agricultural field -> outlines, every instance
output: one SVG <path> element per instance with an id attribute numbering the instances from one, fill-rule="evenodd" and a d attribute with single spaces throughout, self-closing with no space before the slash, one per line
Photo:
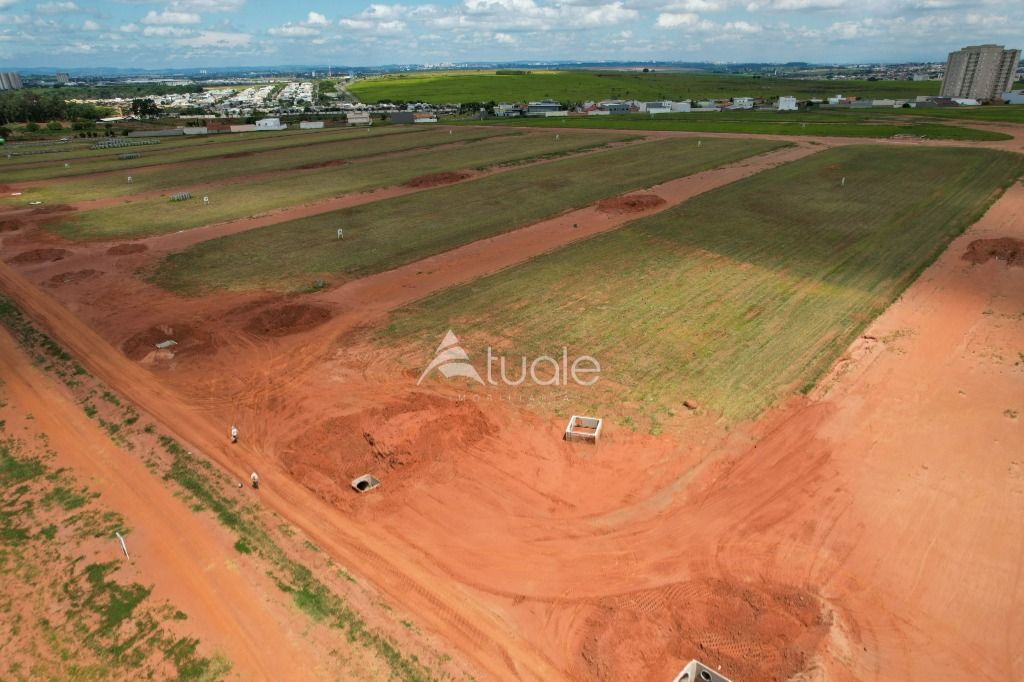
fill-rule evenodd
<path id="1" fill-rule="evenodd" d="M 454 328 L 471 355 L 496 342 L 512 356 L 550 354 L 552 341 L 600 359 L 606 391 L 588 395 L 589 409 L 627 416 L 632 409 L 643 415 L 654 432 L 689 399 L 730 423 L 752 419 L 787 393 L 808 389 L 873 318 L 877 317 L 1024 169 L 1020 155 L 985 150 L 853 147 L 831 149 L 714 190 L 668 210 L 473 283 L 441 293 L 395 314 L 385 337 L 392 343 L 436 344 L 437 329 Z"/>
<path id="2" fill-rule="evenodd" d="M 779 142 L 718 139 L 705 141 L 699 149 L 693 140 L 675 139 L 641 143 L 584 157 L 565 159 L 538 166 L 516 169 L 482 179 L 209 240 L 167 257 L 156 269 L 151 280 L 169 290 L 194 295 L 215 289 L 296 288 L 322 276 L 354 277 L 386 269 L 486 237 L 492 236 L 611 196 L 725 164 L 783 146 Z M 345 228 L 344 241 L 332 239 L 338 226 Z"/>
<path id="3" fill-rule="evenodd" d="M 666 72 L 645 73 L 618 71 L 537 71 L 526 74 L 498 75 L 493 71 L 410 74 L 392 74 L 355 81 L 348 89 L 362 101 L 372 103 L 383 101 L 424 102 L 439 104 L 462 102 L 514 102 L 549 98 L 565 102 L 610 99 L 672 100 L 722 98 L 739 96 L 760 97 L 794 96 L 804 98 L 841 94 L 862 97 L 914 97 L 918 95 L 939 95 L 938 81 L 912 81 L 794 80 L 700 73 Z"/>
<path id="4" fill-rule="evenodd" d="M 106 239 L 114 237 L 133 237 L 165 233 L 249 216 L 272 210 L 371 189 L 404 183 L 424 175 L 445 171 L 480 169 L 576 153 L 626 139 L 625 135 L 619 136 L 581 132 L 560 135 L 540 134 L 501 136 L 475 135 L 473 143 L 436 150 L 429 148 L 390 158 L 386 157 L 248 182 L 209 188 L 210 205 L 198 204 L 198 196 L 190 201 L 172 202 L 165 196 L 76 213 L 47 225 L 48 229 L 68 239 Z M 171 170 L 184 180 L 186 172 Z M 441 135 L 440 142 L 453 139 L 446 134 Z M 422 134 L 401 137 L 419 140 Z M 206 190 L 189 183 L 197 192 Z"/>
<path id="5" fill-rule="evenodd" d="M 352 160 L 378 155 L 422 149 L 495 137 L 522 134 L 512 131 L 469 129 L 458 129 L 449 134 L 449 128 L 432 127 L 423 129 L 405 129 L 409 134 L 360 135 L 334 141 L 326 140 L 318 144 L 286 147 L 254 152 L 243 152 L 241 157 L 226 159 L 222 158 L 200 159 L 170 166 L 127 168 L 115 173 L 100 174 L 24 189 L 21 197 L 10 197 L 3 199 L 9 203 L 41 200 L 49 203 L 65 203 L 122 196 L 127 197 L 156 190 L 168 190 L 230 180 L 241 181 L 254 174 L 293 170 L 314 170 L 319 166 L 341 165 Z M 129 174 L 133 184 L 126 183 Z"/>
<path id="6" fill-rule="evenodd" d="M 78 149 L 68 154 L 48 154 L 0 159 L 0 168 L 4 173 L 4 182 L 12 182 L 85 176 L 100 172 L 135 169 L 157 164 L 174 163 L 284 149 L 294 150 L 334 141 L 409 133 L 411 128 L 385 126 L 378 128 L 337 128 L 308 131 L 281 131 L 257 133 L 222 134 L 163 140 L 158 144 L 112 149 Z M 141 153 L 142 157 L 128 160 L 118 159 L 121 153 Z M 64 169 L 66 161 L 71 165 Z"/>
<path id="7" fill-rule="evenodd" d="M 877 111 L 870 114 L 821 111 L 811 113 L 789 112 L 722 112 L 665 114 L 650 116 L 635 114 L 579 117 L 496 119 L 490 122 L 495 125 L 524 126 L 545 128 L 620 129 L 655 131 L 683 131 L 716 133 L 824 136 L 872 138 L 889 138 L 900 135 L 937 139 L 991 141 L 1008 140 L 1012 137 L 1001 132 L 927 122 L 898 120 L 893 117 L 881 118 Z"/>

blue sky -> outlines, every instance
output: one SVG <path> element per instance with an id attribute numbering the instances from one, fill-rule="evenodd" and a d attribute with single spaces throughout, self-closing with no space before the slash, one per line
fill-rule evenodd
<path id="1" fill-rule="evenodd" d="M 947 51 L 983 41 L 1024 47 L 1024 3 L 1019 0 L 493 0 L 448 0 L 396 3 L 236 0 L 107 0 L 0 0 L 0 65 L 61 68 L 99 66 L 159 68 L 170 67 L 330 63 L 337 64 L 434 63 L 474 60 L 582 59 L 717 61 L 806 61 L 838 63 L 943 59 Z"/>

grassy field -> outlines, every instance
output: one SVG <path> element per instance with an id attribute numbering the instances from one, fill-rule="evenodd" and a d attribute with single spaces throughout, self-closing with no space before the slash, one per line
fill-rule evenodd
<path id="1" fill-rule="evenodd" d="M 428 149 L 392 158 L 370 159 L 358 163 L 244 183 L 210 188 L 210 205 L 201 205 L 199 190 L 191 201 L 172 202 L 162 197 L 73 214 L 44 227 L 68 239 L 104 239 L 159 234 L 248 216 L 353 192 L 400 184 L 419 176 L 436 172 L 478 168 L 568 154 L 626 138 L 622 136 L 576 132 L 562 135 L 534 134 L 479 140 L 466 145 L 436 150 Z"/>
<path id="2" fill-rule="evenodd" d="M 162 260 L 151 280 L 161 286 L 184 294 L 199 294 L 215 289 L 296 288 L 318 277 L 363 275 L 387 269 L 543 219 L 572 208 L 588 205 L 597 200 L 727 163 L 782 146 L 776 142 L 718 139 L 707 141 L 698 152 L 693 140 L 668 140 L 644 143 L 581 158 L 570 158 L 538 166 L 519 169 L 474 181 L 210 240 Z M 345 241 L 333 239 L 337 226 L 345 227 Z"/>
<path id="3" fill-rule="evenodd" d="M 592 389 L 579 389 L 568 409 L 607 416 L 629 425 L 638 414 L 642 425 L 656 431 L 690 399 L 729 422 L 752 418 L 785 394 L 810 387 L 867 324 L 884 310 L 949 243 L 980 215 L 997 194 L 1024 171 L 1024 156 L 985 150 L 853 146 L 825 151 L 704 194 L 669 210 L 481 280 L 438 294 L 394 315 L 388 336 L 393 341 L 431 350 L 445 330 L 453 328 L 473 359 L 482 357 L 486 344 L 496 345 L 512 357 L 554 354 L 565 344 L 573 355 L 590 354 L 602 363 L 601 381 Z M 535 400 L 553 401 L 551 389 L 536 388 Z"/>
<path id="4" fill-rule="evenodd" d="M 811 113 L 791 112 L 724 112 L 664 114 L 655 116 L 633 114 L 579 117 L 494 119 L 488 122 L 499 125 L 557 128 L 656 130 L 725 133 L 826 136 L 876 138 L 890 138 L 896 135 L 908 135 L 936 139 L 995 141 L 1011 139 L 1011 136 L 999 132 L 926 122 L 895 120 L 893 116 L 878 123 L 879 113 L 868 114 L 820 111 Z"/>
<path id="5" fill-rule="evenodd" d="M 410 133 L 413 128 L 388 126 L 379 128 L 338 128 L 315 131 L 289 131 L 241 134 L 222 134 L 181 139 L 177 141 L 139 147 L 104 150 L 87 150 L 75 154 L 79 159 L 60 154 L 0 159 L 0 168 L 4 182 L 10 182 L 83 176 L 98 172 L 121 170 L 126 172 L 152 165 L 217 157 L 229 154 L 238 154 L 317 145 L 333 141 L 363 137 Z M 126 152 L 142 153 L 142 158 L 122 160 L 117 157 Z M 65 162 L 71 163 L 69 168 L 64 168 Z"/>
<path id="6" fill-rule="evenodd" d="M 614 71 L 538 71 L 523 75 L 496 75 L 494 71 L 437 73 L 393 74 L 357 81 L 348 89 L 362 101 L 374 103 L 384 100 L 438 103 L 469 102 L 514 102 L 550 98 L 562 101 L 583 101 L 609 98 L 651 100 L 660 99 L 682 100 L 688 99 L 725 98 L 737 96 L 763 97 L 792 96 L 807 98 L 839 94 L 863 97 L 914 97 L 918 95 L 939 95 L 938 81 L 915 82 L 911 81 L 796 80 L 699 73 L 663 72 L 649 73 Z"/>
<path id="7" fill-rule="evenodd" d="M 95 175 L 23 190 L 22 196 L 2 199 L 0 204 L 41 200 L 47 203 L 68 203 L 93 199 L 132 195 L 157 190 L 173 190 L 226 180 L 243 181 L 249 175 L 292 169 L 313 164 L 342 160 L 352 160 L 378 155 L 520 133 L 498 129 L 452 128 L 429 127 L 415 130 L 415 134 L 363 135 L 312 145 L 279 148 L 258 152 L 240 159 L 228 160 L 217 158 L 171 167 L 142 168 L 124 171 L 115 175 Z M 127 175 L 132 175 L 133 184 L 127 184 Z"/>

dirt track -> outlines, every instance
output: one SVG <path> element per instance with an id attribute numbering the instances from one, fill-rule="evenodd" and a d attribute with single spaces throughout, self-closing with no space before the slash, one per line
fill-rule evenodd
<path id="1" fill-rule="evenodd" d="M 1021 430 L 1023 367 L 1013 363 L 1024 335 L 1024 270 L 994 259 L 975 266 L 961 259 L 973 239 L 1024 238 L 1024 188 L 1018 183 L 890 308 L 838 364 L 811 400 L 794 400 L 759 421 L 728 433 L 698 416 L 664 438 L 611 429 L 599 449 L 564 445 L 558 437 L 562 423 L 502 400 L 458 404 L 444 388 L 418 389 L 386 353 L 356 330 L 375 323 L 387 308 L 507 265 L 530 254 L 615 225 L 618 219 L 589 208 L 586 222 L 566 216 L 328 291 L 320 299 L 335 306 L 335 319 L 309 332 L 259 344 L 226 331 L 221 352 L 150 372 L 129 361 L 73 314 L 1 264 L 0 285 L 92 370 L 205 454 L 236 474 L 257 466 L 269 482 L 263 500 L 327 550 L 366 576 L 497 679 L 668 680 L 689 657 L 697 655 L 739 680 L 786 678 L 803 670 L 825 680 L 921 680 L 970 675 L 986 680 L 1024 679 L 1021 557 L 1024 552 L 1024 465 Z M 385 455 L 384 487 L 371 497 L 355 498 L 345 491 L 346 476 Z M 240 460 L 226 456 L 222 425 L 238 413 L 247 444 Z M 700 183 L 684 178 L 654 190 L 680 201 Z M 106 336 L 116 338 L 113 319 L 83 310 Z M 331 466 L 329 455 L 361 449 L 366 458 Z M 161 302 L 144 289 L 128 295 Z"/>

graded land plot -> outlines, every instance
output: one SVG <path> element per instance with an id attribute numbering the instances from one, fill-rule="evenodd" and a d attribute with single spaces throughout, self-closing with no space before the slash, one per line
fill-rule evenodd
<path id="1" fill-rule="evenodd" d="M 521 133 L 499 129 L 453 128 L 450 135 L 447 128 L 430 127 L 408 135 L 364 135 L 316 144 L 287 147 L 248 153 L 242 158 L 233 159 L 215 158 L 178 165 L 149 168 L 129 169 L 117 174 L 107 174 L 69 180 L 40 187 L 25 188 L 17 201 L 39 200 L 60 203 L 124 196 L 160 190 L 195 186 L 202 183 L 237 179 L 242 182 L 246 176 L 289 170 L 309 170 L 343 164 L 348 161 L 383 154 L 393 153 Z M 129 174 L 133 184 L 126 183 Z"/>
<path id="2" fill-rule="evenodd" d="M 77 160 L 62 155 L 58 158 L 18 157 L 0 160 L 4 183 L 83 176 L 98 172 L 136 169 L 154 165 L 217 158 L 225 160 L 240 159 L 249 154 L 277 149 L 298 148 L 342 140 L 422 132 L 415 128 L 402 126 L 386 126 L 378 128 L 338 128 L 299 132 L 283 131 L 231 134 L 225 133 L 181 139 L 175 142 L 166 142 L 161 138 L 160 144 L 148 144 L 132 147 L 90 150 L 80 153 L 81 159 Z M 119 156 L 126 153 L 140 153 L 140 158 L 121 160 Z"/>
<path id="3" fill-rule="evenodd" d="M 578 158 L 572 158 L 515 170 L 450 187 L 446 187 L 263 228 L 203 242 L 164 259 L 153 274 L 152 281 L 168 289 L 192 295 L 216 289 L 293 288 L 307 283 L 315 276 L 360 276 L 387 269 L 484 238 L 493 236 L 605 198 L 719 166 L 784 146 L 780 142 L 721 139 L 709 140 L 698 148 L 693 140 L 675 139 L 642 143 Z M 334 240 L 336 226 L 345 228 L 345 240 Z"/>
<path id="4" fill-rule="evenodd" d="M 861 113 L 831 112 L 706 112 L 697 113 L 660 114 L 654 117 L 635 114 L 546 118 L 511 118 L 493 122 L 497 125 L 522 126 L 562 129 L 625 129 L 643 131 L 680 131 L 718 133 L 790 135 L 878 138 L 890 138 L 896 136 L 908 136 L 937 139 L 984 141 L 999 141 L 1013 139 L 1010 135 L 995 131 L 948 125 L 936 122 L 905 121 L 892 115 L 881 120 L 877 112 L 870 116 Z"/>
<path id="5" fill-rule="evenodd" d="M 198 195 L 188 201 L 170 202 L 166 196 L 82 212 L 67 216 L 45 227 L 68 239 L 92 239 L 159 234 L 241 218 L 290 206 L 294 206 L 349 193 L 399 184 L 437 172 L 479 168 L 544 159 L 603 146 L 628 137 L 583 132 L 556 136 L 545 133 L 509 137 L 503 136 L 438 150 L 428 149 L 394 158 L 383 158 L 302 173 L 213 188 L 210 192 L 210 205 L 203 205 Z"/>
<path id="6" fill-rule="evenodd" d="M 382 100 L 437 103 L 468 102 L 514 102 L 549 98 L 561 101 L 581 101 L 606 99 L 673 100 L 730 98 L 739 96 L 760 97 L 794 96 L 804 98 L 838 95 L 865 97 L 914 97 L 918 95 L 939 95 L 939 83 L 935 81 L 800 80 L 736 75 L 683 72 L 590 71 L 582 70 L 552 71 L 526 71 L 511 70 L 503 72 L 488 71 L 409 74 L 392 74 L 358 80 L 347 88 L 364 102 L 378 102 Z"/>
<path id="7" fill-rule="evenodd" d="M 481 357 L 485 345 L 497 346 L 509 357 L 553 355 L 563 346 L 598 359 L 602 367 L 601 381 L 578 398 L 599 414 L 616 413 L 627 426 L 639 414 L 655 432 L 690 399 L 728 423 L 753 418 L 787 392 L 807 390 L 866 325 L 879 314 L 1024 170 L 1024 157 L 994 150 L 852 147 L 832 149 L 753 176 L 694 198 L 683 204 L 481 280 L 440 293 L 393 315 L 386 337 L 392 343 L 435 344 L 440 330 L 454 329 L 472 357 Z M 519 377 L 518 363 L 509 376 Z"/>

